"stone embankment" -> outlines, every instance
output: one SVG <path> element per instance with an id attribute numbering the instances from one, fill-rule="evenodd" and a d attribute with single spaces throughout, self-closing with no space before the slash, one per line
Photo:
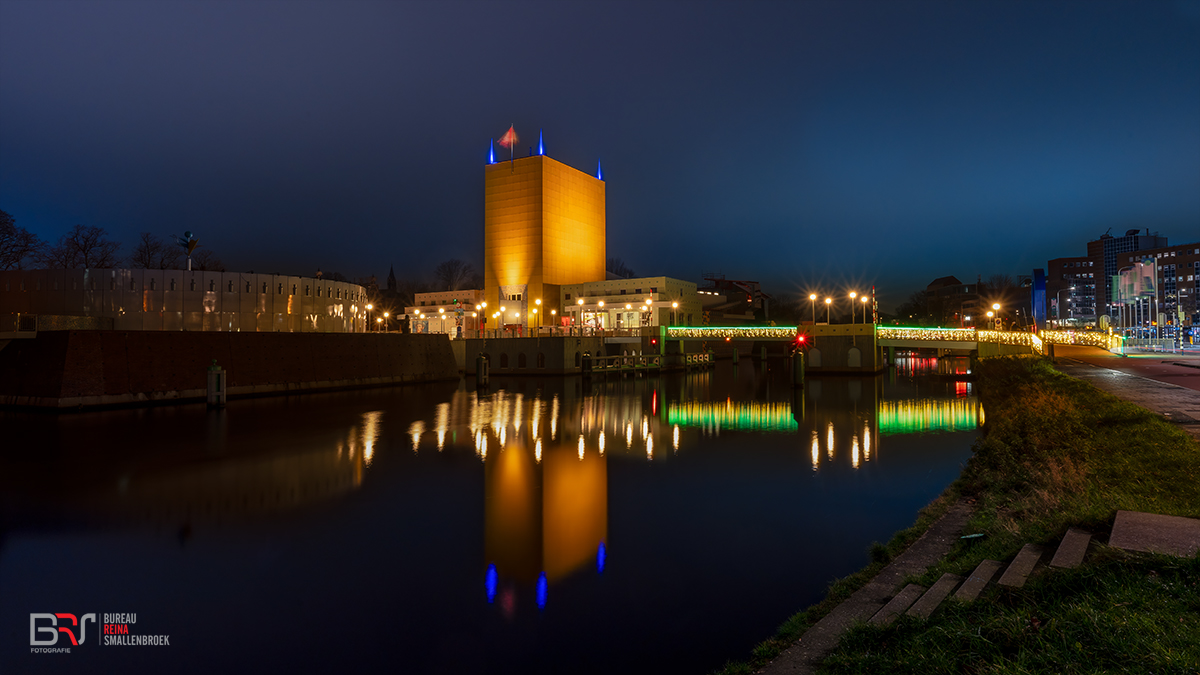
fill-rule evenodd
<path id="1" fill-rule="evenodd" d="M 12 340 L 0 350 L 0 405 L 64 410 L 108 406 L 137 405 L 200 401 L 205 399 L 207 370 L 215 362 L 226 371 L 229 397 L 271 395 L 377 386 L 455 378 L 459 373 L 447 338 L 437 335 L 377 334 L 112 331 L 43 331 L 33 339 Z"/>

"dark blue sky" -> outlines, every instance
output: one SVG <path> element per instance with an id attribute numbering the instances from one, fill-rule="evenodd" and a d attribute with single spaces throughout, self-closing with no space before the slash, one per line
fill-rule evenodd
<path id="1" fill-rule="evenodd" d="M 526 149 L 544 128 L 548 154 L 591 173 L 602 160 L 608 196 L 608 250 L 639 272 L 697 280 L 706 271 L 763 281 L 776 292 L 876 283 L 888 306 L 935 277 L 1027 273 L 1052 257 L 1084 254 L 1084 243 L 1106 231 L 1149 227 L 1177 242 L 1200 240 L 1200 2 L 1016 2 L 608 2 L 604 3 L 398 2 L 0 2 L 0 207 L 47 240 L 78 223 L 103 226 L 130 247 L 139 230 L 168 235 L 190 229 L 233 269 L 311 274 L 319 267 L 350 275 L 425 274 L 449 256 L 482 262 L 482 183 L 488 141 L 514 124 Z"/>

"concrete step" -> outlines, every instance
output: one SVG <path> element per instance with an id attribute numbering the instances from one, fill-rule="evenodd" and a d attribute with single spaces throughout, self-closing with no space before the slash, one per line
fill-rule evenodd
<path id="1" fill-rule="evenodd" d="M 967 602 L 975 600 L 1001 567 L 1003 563 L 993 560 L 983 560 L 954 595 L 955 599 Z"/>
<path id="2" fill-rule="evenodd" d="M 946 573 L 936 582 L 907 610 L 906 615 L 927 619 L 962 580 L 962 576 Z"/>
<path id="3" fill-rule="evenodd" d="M 1082 563 L 1088 548 L 1092 534 L 1076 528 L 1070 528 L 1062 540 L 1049 564 L 1051 567 L 1064 568 L 1076 568 Z"/>
<path id="4" fill-rule="evenodd" d="M 1043 547 L 1031 544 L 1025 544 L 1003 573 L 997 584 L 1015 588 L 1023 587 L 1030 573 L 1031 573 L 1044 552 Z"/>
<path id="5" fill-rule="evenodd" d="M 891 623 L 902 613 L 907 609 L 927 590 L 923 587 L 915 584 L 909 584 L 868 620 L 868 623 L 878 625 L 887 625 Z"/>
<path id="6" fill-rule="evenodd" d="M 1118 511 L 1109 541 L 1110 546 L 1129 550 L 1168 554 L 1180 557 L 1194 557 L 1200 549 L 1200 519 L 1126 511 Z"/>

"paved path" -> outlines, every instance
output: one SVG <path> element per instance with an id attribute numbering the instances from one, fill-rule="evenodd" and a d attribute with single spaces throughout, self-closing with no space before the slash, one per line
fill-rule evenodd
<path id="1" fill-rule="evenodd" d="M 1171 419 L 1200 441 L 1200 358 L 1156 354 L 1152 356 L 1124 358 L 1097 348 L 1064 346 L 1056 346 L 1057 367 L 1061 372 L 1088 382 L 1100 389 Z"/>

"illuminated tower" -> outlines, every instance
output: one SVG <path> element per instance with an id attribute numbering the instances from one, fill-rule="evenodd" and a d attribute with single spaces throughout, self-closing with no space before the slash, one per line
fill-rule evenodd
<path id="1" fill-rule="evenodd" d="M 606 226 L 604 181 L 543 155 L 538 154 L 510 162 L 500 161 L 485 167 L 485 256 L 484 271 L 488 326 L 520 324 L 525 326 L 550 325 L 562 314 L 559 299 L 561 285 L 605 280 Z M 498 323 L 490 316 L 504 306 L 506 316 Z"/>

